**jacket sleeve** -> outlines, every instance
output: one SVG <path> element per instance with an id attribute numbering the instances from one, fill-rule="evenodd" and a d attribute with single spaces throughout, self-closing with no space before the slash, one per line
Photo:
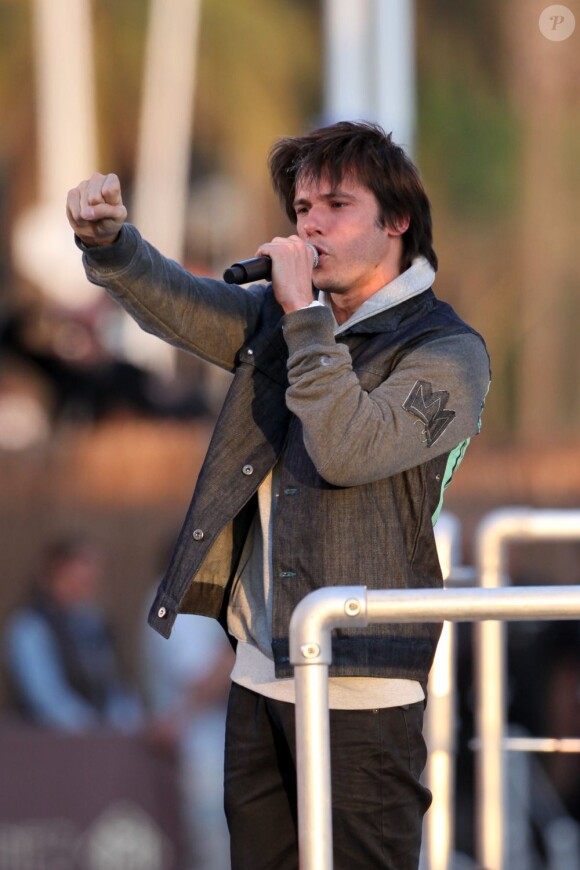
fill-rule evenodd
<path id="1" fill-rule="evenodd" d="M 188 351 L 229 371 L 233 371 L 237 353 L 255 331 L 260 316 L 266 285 L 254 285 L 247 290 L 215 279 L 196 277 L 175 262 L 165 257 L 141 238 L 136 228 L 131 225 L 125 225 L 118 240 L 113 245 L 84 249 L 83 262 L 88 280 L 103 287 L 136 321 L 145 331 L 153 334 L 178 348 Z"/>
<path id="2" fill-rule="evenodd" d="M 283 329 L 289 351 L 287 405 L 302 421 L 306 448 L 320 475 L 329 483 L 340 486 L 360 485 L 404 471 L 450 451 L 479 431 L 483 406 L 490 382 L 489 359 L 483 342 L 479 336 L 469 333 L 436 339 L 420 346 L 405 356 L 385 381 L 370 392 L 364 390 L 353 368 L 348 348 L 334 339 L 331 313 L 321 306 L 291 313 L 284 318 Z"/>

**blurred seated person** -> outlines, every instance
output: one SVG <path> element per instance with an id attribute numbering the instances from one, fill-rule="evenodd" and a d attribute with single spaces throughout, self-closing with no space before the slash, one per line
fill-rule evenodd
<path id="1" fill-rule="evenodd" d="M 176 751 L 179 763 L 188 859 L 187 870 L 230 870 L 229 837 L 223 805 L 223 776 L 226 711 L 234 653 L 221 627 L 214 619 L 189 613 L 182 621 L 178 621 L 170 639 L 164 638 L 144 623 L 141 650 L 142 680 L 152 719 L 150 735 L 158 748 Z M 145 607 L 148 612 L 156 591 L 157 583 Z M 166 565 L 165 550 L 160 563 Z"/>
<path id="2" fill-rule="evenodd" d="M 11 685 L 19 712 L 30 722 L 71 732 L 81 732 L 103 727 L 111 727 L 129 733 L 142 725 L 141 706 L 135 694 L 129 691 L 122 680 L 109 624 L 98 601 L 103 566 L 101 555 L 87 540 L 72 538 L 53 542 L 45 549 L 39 578 L 33 585 L 27 604 L 15 611 L 8 619 L 5 630 L 5 660 Z"/>

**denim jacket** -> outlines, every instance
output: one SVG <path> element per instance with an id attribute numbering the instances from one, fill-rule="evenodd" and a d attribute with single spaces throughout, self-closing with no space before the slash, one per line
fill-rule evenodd
<path id="1" fill-rule="evenodd" d="M 227 606 L 248 529 L 257 509 L 257 488 L 278 461 L 280 492 L 273 528 L 273 653 L 278 677 L 290 676 L 288 625 L 293 609 L 306 593 L 322 585 L 363 585 L 371 589 L 437 587 L 442 583 L 433 530 L 443 493 L 472 436 L 479 431 L 481 413 L 489 382 L 489 362 L 483 340 L 429 289 L 389 309 L 375 313 L 335 336 L 332 313 L 321 305 L 284 315 L 269 286 L 257 285 L 246 290 L 190 275 L 142 241 L 134 227 L 126 227 L 117 245 L 84 253 L 88 278 L 104 286 L 148 331 L 233 371 L 233 380 L 218 420 L 173 556 L 150 612 L 149 623 L 168 638 L 178 612 L 206 614 L 225 622 Z M 380 624 L 334 632 L 332 675 L 408 678 L 426 682 L 440 629 L 439 624 Z"/>

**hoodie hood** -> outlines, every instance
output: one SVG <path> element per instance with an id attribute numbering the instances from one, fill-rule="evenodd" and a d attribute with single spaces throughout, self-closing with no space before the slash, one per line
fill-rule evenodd
<path id="1" fill-rule="evenodd" d="M 381 288 L 364 302 L 347 321 L 335 327 L 335 336 L 340 335 L 362 321 L 388 310 L 411 298 L 424 292 L 432 287 L 435 277 L 435 271 L 426 258 L 421 256 L 414 259 L 410 267 L 390 282 Z M 327 295 L 322 290 L 317 300 L 330 309 L 330 301 Z"/>

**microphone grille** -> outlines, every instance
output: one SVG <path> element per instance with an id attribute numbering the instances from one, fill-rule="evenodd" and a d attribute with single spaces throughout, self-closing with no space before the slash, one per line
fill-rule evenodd
<path id="1" fill-rule="evenodd" d="M 314 269 L 318 266 L 319 258 L 319 253 L 315 246 L 311 243 L 307 243 L 307 247 L 311 248 L 313 252 L 314 256 L 313 265 L 313 269 Z"/>

